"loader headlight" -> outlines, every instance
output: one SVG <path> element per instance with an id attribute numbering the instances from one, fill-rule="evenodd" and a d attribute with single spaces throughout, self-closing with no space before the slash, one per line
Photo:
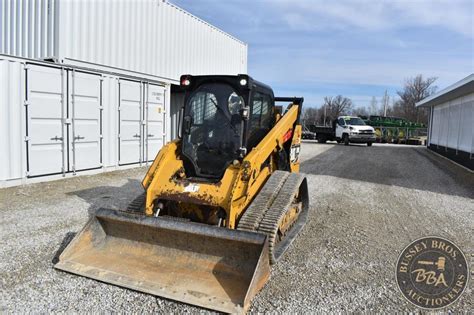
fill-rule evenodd
<path id="1" fill-rule="evenodd" d="M 244 74 L 239 74 L 238 77 L 238 84 L 243 88 L 249 88 L 250 80 L 248 75 Z"/>

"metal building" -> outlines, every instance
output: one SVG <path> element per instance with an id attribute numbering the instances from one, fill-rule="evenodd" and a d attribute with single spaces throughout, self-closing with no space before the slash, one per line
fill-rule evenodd
<path id="1" fill-rule="evenodd" d="M 16 1 L 0 0 L 0 187 L 134 166 L 146 164 L 153 160 L 159 149 L 176 136 L 177 114 L 184 98 L 178 87 L 180 74 L 235 74 L 247 72 L 247 45 L 233 37 L 168 2 L 161 0 L 86 1 L 52 0 L 37 1 L 31 0 Z"/>
<path id="2" fill-rule="evenodd" d="M 417 103 L 416 106 L 430 107 L 430 119 L 428 133 L 428 148 L 474 171 L 474 74 L 471 75 L 439 92 Z"/>
<path id="3" fill-rule="evenodd" d="M 0 0 L 0 53 L 36 59 L 53 59 L 63 63 L 73 64 L 78 62 L 82 65 L 86 63 L 96 68 L 105 66 L 129 71 L 138 74 L 177 80 L 181 74 L 226 74 L 247 73 L 247 45 L 226 33 L 164 0 L 124 0 L 118 1 L 96 0 Z"/>

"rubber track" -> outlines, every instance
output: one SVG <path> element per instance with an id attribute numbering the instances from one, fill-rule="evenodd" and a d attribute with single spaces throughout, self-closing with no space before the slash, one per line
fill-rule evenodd
<path id="1" fill-rule="evenodd" d="M 237 229 L 247 231 L 257 231 L 258 227 L 266 212 L 269 209 L 276 198 L 281 188 L 284 184 L 290 174 L 289 172 L 276 170 L 270 177 L 245 212 L 239 221 Z"/>
<path id="2" fill-rule="evenodd" d="M 268 235 L 269 244 L 270 260 L 271 264 L 276 263 L 283 253 L 288 247 L 301 229 L 303 227 L 307 217 L 307 212 L 306 205 L 303 204 L 302 211 L 299 216 L 298 220 L 294 223 L 298 226 L 294 226 L 286 236 L 280 243 L 276 244 L 276 238 L 280 221 L 292 205 L 295 196 L 298 192 L 302 183 L 305 179 L 305 174 L 291 173 L 288 177 L 271 206 L 266 212 L 258 227 L 257 231 Z M 303 196 L 304 199 L 307 196 Z"/>
<path id="3" fill-rule="evenodd" d="M 138 196 L 127 206 L 126 211 L 130 212 L 139 213 L 144 213 L 145 204 L 146 196 L 146 192 L 144 192 Z"/>

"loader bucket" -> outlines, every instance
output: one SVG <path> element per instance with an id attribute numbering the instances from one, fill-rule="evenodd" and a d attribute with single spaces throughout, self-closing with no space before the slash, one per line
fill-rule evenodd
<path id="1" fill-rule="evenodd" d="M 107 209 L 99 209 L 82 230 L 71 242 L 61 254 L 55 268 L 105 282 L 202 307 L 229 313 L 241 313 L 246 311 L 252 299 L 269 278 L 268 243 L 265 235 L 251 232 L 240 231 L 194 223 L 177 221 L 166 217 L 157 218 Z"/>

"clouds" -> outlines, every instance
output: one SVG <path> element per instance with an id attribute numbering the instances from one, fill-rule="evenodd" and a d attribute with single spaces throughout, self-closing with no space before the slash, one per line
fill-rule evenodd
<path id="1" fill-rule="evenodd" d="M 474 14 L 473 1 L 448 0 L 400 1 L 377 1 L 373 0 L 345 1 L 325 1 L 303 0 L 298 1 L 284 0 L 265 0 L 270 5 L 276 5 L 280 7 L 283 13 L 283 19 L 291 29 L 304 31 L 328 29 L 339 30 L 344 30 L 354 27 L 370 31 L 377 31 L 421 26 L 426 27 L 442 27 L 469 37 L 474 37 L 473 14 Z"/>
<path id="2" fill-rule="evenodd" d="M 381 96 L 386 88 L 393 96 L 406 78 L 421 74 L 428 77 L 440 77 L 436 83 L 441 89 L 461 79 L 474 71 L 474 39 L 473 31 L 474 1 L 406 0 L 381 1 L 377 0 L 366 1 L 288 0 L 173 0 L 178 5 L 249 44 L 248 72 L 257 79 L 272 86 L 278 95 L 303 95 L 308 100 L 307 104 L 319 106 L 324 96 L 341 94 L 356 97 L 356 104 L 367 105 L 372 95 Z"/>

